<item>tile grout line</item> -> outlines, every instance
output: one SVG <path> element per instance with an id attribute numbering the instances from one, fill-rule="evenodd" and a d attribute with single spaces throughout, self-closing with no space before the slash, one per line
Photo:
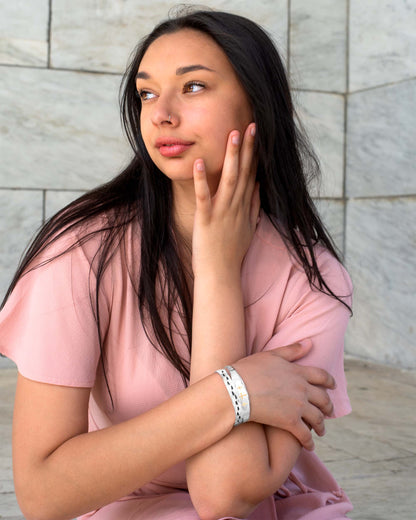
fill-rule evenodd
<path id="1" fill-rule="evenodd" d="M 399 80 L 385 83 L 364 88 L 358 89 L 350 92 L 350 94 L 354 94 L 353 95 L 374 90 L 377 90 L 382 88 L 386 88 L 394 86 L 403 84 L 404 83 L 414 81 L 416 80 L 416 76 L 413 76 L 408 78 L 404 78 Z"/>
<path id="2" fill-rule="evenodd" d="M 40 187 L 4 186 L 0 186 L 0 191 L 4 190 L 15 191 L 39 191 L 46 190 L 54 192 L 75 192 L 84 193 L 88 190 L 94 187 L 87 188 L 89 187 L 79 188 L 62 188 L 44 187 Z"/>
<path id="3" fill-rule="evenodd" d="M 83 74 L 109 75 L 114 76 L 122 76 L 125 71 L 109 71 L 99 70 L 81 69 L 65 67 L 51 67 L 50 68 L 54 71 L 63 72 L 71 72 Z M 13 68 L 18 69 L 41 70 L 45 70 L 49 68 L 49 67 L 42 66 L 31 65 L 17 64 L 0 63 L 0 68 Z"/>
<path id="4" fill-rule="evenodd" d="M 114 76 L 122 76 L 125 71 L 112 71 L 98 70 L 63 67 L 51 67 L 52 71 L 63 72 L 71 72 L 83 74 L 109 75 Z M 416 81 L 416 76 L 402 79 L 397 81 L 385 83 L 349 92 L 349 95 L 354 95 L 373 90 L 381 89 L 403 84 L 403 83 Z M 39 70 L 44 70 L 49 67 L 24 64 L 19 64 L 1 63 L 0 61 L 0 68 Z M 291 91 L 307 92 L 332 95 L 343 96 L 343 92 L 327 90 L 313 89 L 298 87 L 295 88 L 291 88 Z M 288 62 L 287 71 L 289 78 L 290 67 Z"/>
<path id="5" fill-rule="evenodd" d="M 42 225 L 44 225 L 46 218 L 46 189 L 43 189 L 42 192 Z"/>
<path id="6" fill-rule="evenodd" d="M 343 201 L 343 260 L 345 261 L 347 257 L 347 203 L 348 203 L 346 191 L 347 179 L 347 158 L 348 120 L 348 104 L 349 82 L 349 51 L 350 35 L 349 31 L 350 21 L 350 0 L 346 0 L 346 12 L 345 35 L 345 70 L 346 76 L 345 80 L 344 107 L 344 132 L 343 139 L 344 137 L 343 148 L 343 185 L 342 189 Z"/>
<path id="7" fill-rule="evenodd" d="M 348 197 L 347 201 L 375 200 L 389 200 L 391 201 L 399 199 L 412 199 L 416 197 L 416 193 L 409 193 L 411 194 L 381 195 L 370 195 L 354 196 Z"/>
<path id="8" fill-rule="evenodd" d="M 47 68 L 51 68 L 51 47 L 52 27 L 52 0 L 49 0 L 49 12 L 48 23 L 47 34 L 48 40 L 47 59 Z"/>
<path id="9" fill-rule="evenodd" d="M 346 23 L 345 27 L 346 35 L 346 47 L 345 51 L 346 57 L 346 86 L 345 84 L 347 94 L 349 93 L 350 85 L 350 68 L 349 64 L 350 56 L 350 0 L 346 0 Z"/>
<path id="10" fill-rule="evenodd" d="M 400 194 L 393 194 L 389 195 L 385 194 L 366 195 L 352 196 L 345 199 L 350 202 L 357 201 L 373 200 L 376 201 L 393 201 L 399 199 L 412 199 L 416 198 L 416 193 L 406 194 L 402 193 Z M 7 186 L 0 186 L 0 191 L 41 191 L 46 190 L 52 192 L 73 192 L 82 194 L 92 188 L 85 187 L 83 188 L 63 188 L 41 187 L 29 187 Z M 341 197 L 321 196 L 323 197 L 312 197 L 315 199 L 325 201 L 343 202 L 345 198 Z"/>
<path id="11" fill-rule="evenodd" d="M 291 81 L 290 80 L 290 37 L 291 29 L 290 31 L 291 25 L 291 0 L 287 0 L 287 75 L 290 86 Z"/>
<path id="12" fill-rule="evenodd" d="M 403 84 L 403 83 L 415 81 L 416 80 L 416 76 L 411 76 L 413 77 L 405 78 L 399 80 L 385 83 L 348 92 L 350 96 L 351 95 L 359 94 L 364 92 L 381 89 Z M 291 89 L 296 90 L 303 92 L 310 92 L 324 94 L 337 95 L 342 96 L 344 93 L 337 91 L 301 88 Z"/>

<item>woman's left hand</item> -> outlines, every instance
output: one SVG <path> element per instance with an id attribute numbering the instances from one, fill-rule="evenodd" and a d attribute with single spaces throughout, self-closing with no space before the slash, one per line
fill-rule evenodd
<path id="1" fill-rule="evenodd" d="M 255 180 L 256 174 L 256 162 L 254 156 L 255 124 L 251 123 L 247 128 L 240 147 L 241 136 L 238 131 L 234 130 L 229 134 L 222 173 L 218 188 L 214 196 L 210 193 L 203 159 L 196 160 L 194 164 L 194 180 L 196 204 L 192 243 L 192 268 L 195 276 L 204 275 L 214 273 L 220 276 L 232 273 L 240 275 L 242 261 L 247 251 L 255 231 L 260 205 L 259 188 Z"/>

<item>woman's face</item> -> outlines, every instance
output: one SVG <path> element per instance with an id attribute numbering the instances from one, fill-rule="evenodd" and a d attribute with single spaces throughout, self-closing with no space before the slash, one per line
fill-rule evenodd
<path id="1" fill-rule="evenodd" d="M 218 180 L 221 173 L 228 134 L 233 130 L 239 130 L 242 135 L 252 118 L 252 110 L 246 94 L 224 52 L 212 39 L 205 34 L 195 30 L 185 29 L 178 32 L 161 36 L 150 45 L 141 62 L 137 76 L 137 89 L 142 100 L 141 129 L 143 139 L 150 156 L 159 169 L 173 181 L 191 180 L 194 161 L 200 158 L 204 159 L 208 178 L 212 181 Z"/>

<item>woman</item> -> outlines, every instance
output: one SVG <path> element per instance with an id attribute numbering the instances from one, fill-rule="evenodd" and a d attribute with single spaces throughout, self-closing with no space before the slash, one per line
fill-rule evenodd
<path id="1" fill-rule="evenodd" d="M 314 453 L 310 429 L 323 436 L 324 418 L 350 412 L 343 371 L 343 338 L 349 315 L 351 286 L 307 193 L 305 164 L 314 165 L 313 157 L 295 127 L 289 90 L 280 58 L 266 34 L 251 21 L 227 13 L 195 11 L 162 23 L 140 44 L 125 75 L 122 107 L 127 134 L 135 153 L 131 163 L 116 179 L 80 198 L 58 214 L 41 231 L 16 274 L 1 315 L 0 350 L 16 361 L 19 371 L 16 396 L 13 441 L 16 495 L 26 518 L 65 519 L 80 515 L 97 519 L 215 519 L 219 518 L 284 519 L 342 518 L 352 506 Z"/>

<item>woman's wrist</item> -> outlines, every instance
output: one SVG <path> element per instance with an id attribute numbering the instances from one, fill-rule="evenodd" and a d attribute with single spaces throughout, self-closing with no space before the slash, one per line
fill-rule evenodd
<path id="1" fill-rule="evenodd" d="M 232 366 L 228 365 L 227 366 L 216 371 L 220 375 L 231 400 L 235 414 L 235 419 L 234 426 L 250 421 L 250 401 L 247 389 L 243 380 L 236 370 Z"/>
<path id="2" fill-rule="evenodd" d="M 235 412 L 234 407 L 227 390 L 220 378 L 215 371 L 208 376 L 196 382 L 201 388 L 206 387 L 206 392 L 210 392 L 206 399 L 204 399 L 204 412 L 215 416 L 217 421 L 222 422 L 222 427 L 229 431 L 231 431 L 234 426 L 235 420 Z"/>
<path id="3" fill-rule="evenodd" d="M 226 286 L 237 284 L 241 285 L 241 265 L 234 265 L 230 266 L 217 264 L 215 265 L 209 264 L 211 265 L 200 266 L 194 270 L 194 283 L 206 283 L 210 284 L 215 283 L 222 284 Z"/>

